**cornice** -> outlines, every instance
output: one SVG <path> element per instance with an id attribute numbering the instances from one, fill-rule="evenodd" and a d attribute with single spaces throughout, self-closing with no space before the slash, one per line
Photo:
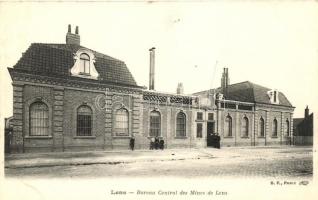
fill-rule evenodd
<path id="1" fill-rule="evenodd" d="M 29 74 L 27 73 L 19 72 L 12 70 L 9 69 L 10 74 L 12 78 L 13 83 L 11 84 L 28 84 L 32 85 L 33 84 L 37 84 L 44 85 L 50 87 L 66 87 L 77 88 L 87 90 L 102 91 L 123 93 L 132 94 L 142 94 L 142 88 L 131 87 L 125 86 L 119 86 L 110 84 L 91 82 L 87 82 L 79 80 L 69 79 L 54 77 L 38 75 Z"/>

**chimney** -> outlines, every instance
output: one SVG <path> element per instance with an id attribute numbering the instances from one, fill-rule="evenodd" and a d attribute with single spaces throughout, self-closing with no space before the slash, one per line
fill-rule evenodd
<path id="1" fill-rule="evenodd" d="M 66 35 L 66 44 L 73 44 L 80 45 L 80 39 L 79 30 L 78 26 L 76 26 L 75 33 L 74 35 L 71 31 L 71 26 L 69 23 L 68 27 L 68 31 Z"/>
<path id="2" fill-rule="evenodd" d="M 305 109 L 305 117 L 306 119 L 309 115 L 309 111 L 308 104 Z"/>
<path id="3" fill-rule="evenodd" d="M 150 64 L 149 79 L 149 90 L 154 90 L 154 83 L 155 67 L 155 47 L 151 47 L 153 48 L 149 49 L 150 55 Z"/>
<path id="4" fill-rule="evenodd" d="M 182 83 L 178 83 L 177 92 L 177 94 L 183 94 L 184 92 L 183 84 Z"/>
<path id="5" fill-rule="evenodd" d="M 221 80 L 221 88 L 223 95 L 227 96 L 228 94 L 229 77 L 228 74 L 228 68 L 223 68 L 223 72 Z"/>
<path id="6" fill-rule="evenodd" d="M 68 33 L 71 33 L 71 25 L 69 23 L 68 28 Z"/>

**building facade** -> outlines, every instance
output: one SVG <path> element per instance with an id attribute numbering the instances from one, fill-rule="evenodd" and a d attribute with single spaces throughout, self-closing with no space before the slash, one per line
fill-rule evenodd
<path id="1" fill-rule="evenodd" d="M 309 110 L 308 105 L 305 109 L 304 116 L 304 118 L 294 118 L 294 122 L 293 126 L 294 132 L 294 144 L 297 145 L 313 145 L 313 135 L 314 137 L 313 130 L 313 113 L 309 114 Z"/>
<path id="2" fill-rule="evenodd" d="M 229 80 L 228 69 L 225 68 L 222 76 L 221 87 L 214 90 L 216 106 L 214 110 L 215 110 L 217 126 L 216 130 L 221 136 L 223 146 L 234 146 L 247 145 L 251 146 L 278 145 L 291 145 L 293 140 L 292 128 L 294 108 L 285 96 L 284 94 L 278 91 L 261 86 L 248 81 L 234 84 L 229 84 Z M 209 91 L 203 91 L 194 94 L 199 96 Z"/>
<path id="3" fill-rule="evenodd" d="M 211 133 L 216 132 L 221 136 L 221 142 L 222 146 L 255 145 L 282 145 L 291 144 L 293 121 L 292 117 L 294 108 L 283 94 L 277 90 L 273 90 L 248 82 L 229 85 L 228 69 L 224 70 L 220 88 L 188 95 L 183 94 L 183 86 L 179 83 L 177 95 L 155 91 L 154 69 L 155 59 L 155 48 L 150 48 L 150 59 L 149 90 L 138 85 L 124 62 L 80 45 L 80 37 L 78 27 L 73 34 L 69 25 L 65 44 L 51 44 L 33 43 L 27 50 L 13 68 L 8 68 L 12 79 L 13 91 L 13 129 L 11 145 L 11 152 L 23 152 L 95 150 L 128 149 L 130 137 L 135 136 L 135 148 L 140 149 L 149 148 L 149 139 L 157 136 L 165 139 L 165 148 L 198 148 L 207 147 L 207 142 Z"/>

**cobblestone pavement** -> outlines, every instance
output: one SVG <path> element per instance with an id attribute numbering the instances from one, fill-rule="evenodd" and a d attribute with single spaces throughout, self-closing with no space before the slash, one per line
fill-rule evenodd
<path id="1" fill-rule="evenodd" d="M 78 156 L 80 160 L 84 160 L 88 157 L 93 160 L 78 163 L 78 161 L 71 163 L 64 161 L 69 159 L 66 153 L 49 155 L 41 154 L 37 155 L 31 154 L 25 158 L 28 162 L 24 161 L 22 155 L 6 158 L 7 165 L 5 171 L 6 177 L 44 178 L 62 178 L 66 177 L 79 178 L 84 177 L 88 178 L 109 177 L 151 177 L 172 176 L 192 178 L 199 177 L 211 178 L 215 177 L 250 178 L 256 177 L 261 178 L 283 178 L 285 177 L 298 179 L 311 179 L 313 172 L 312 148 L 304 147 L 280 147 L 270 148 L 244 148 L 202 149 L 196 149 L 153 151 L 140 151 L 121 153 L 115 153 L 107 154 L 99 152 L 95 153 L 89 152 L 77 154 L 69 154 L 69 156 Z M 60 158 L 58 164 L 38 166 L 33 163 L 45 163 L 52 162 L 52 157 Z M 105 162 L 105 160 L 111 160 L 112 162 Z M 26 167 L 23 167 L 23 161 Z M 98 161 L 104 161 L 99 163 Z"/>

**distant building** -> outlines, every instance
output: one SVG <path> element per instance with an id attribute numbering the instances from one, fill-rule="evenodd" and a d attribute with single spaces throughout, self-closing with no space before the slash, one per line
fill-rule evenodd
<path id="1" fill-rule="evenodd" d="M 304 118 L 294 118 L 294 127 L 293 125 L 294 133 L 294 144 L 297 145 L 313 145 L 313 113 L 309 114 L 309 110 L 308 105 L 305 109 L 305 111 Z"/>
<path id="2" fill-rule="evenodd" d="M 270 89 L 247 81 L 234 84 L 229 84 L 228 69 L 225 68 L 222 76 L 221 87 L 214 90 L 216 106 L 214 110 L 216 118 L 215 121 L 216 127 L 215 131 L 221 134 L 221 141 L 224 146 L 251 145 L 251 146 L 260 145 L 288 145 L 292 144 L 292 130 L 293 114 L 294 108 L 283 93 L 274 89 Z M 193 95 L 202 95 L 211 93 L 211 90 L 196 93 Z"/>
<path id="3" fill-rule="evenodd" d="M 150 139 L 157 136 L 164 139 L 165 148 L 186 148 L 195 147 L 200 148 L 208 146 L 208 141 L 212 133 L 218 133 L 221 138 L 221 146 L 287 145 L 291 144 L 293 133 L 293 112 L 294 108 L 282 92 L 264 87 L 247 81 L 241 83 L 229 84 L 228 68 L 224 69 L 220 88 L 200 92 L 190 95 L 183 94 L 183 84 L 178 84 L 177 94 L 155 91 L 155 48 L 150 49 L 150 59 L 149 90 L 137 85 L 132 75 L 124 62 L 82 46 L 81 47 L 78 27 L 73 34 L 69 25 L 65 44 L 54 44 L 32 43 L 14 67 L 8 69 L 12 78 L 13 92 L 13 133 L 10 147 L 13 152 L 50 151 L 128 149 L 130 138 L 134 136 L 136 149 L 149 149 Z"/>

